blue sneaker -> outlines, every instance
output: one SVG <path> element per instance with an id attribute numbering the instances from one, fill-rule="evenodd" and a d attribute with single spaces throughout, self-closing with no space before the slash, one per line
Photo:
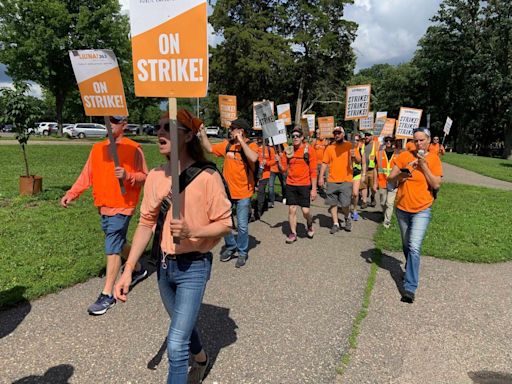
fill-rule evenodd
<path id="1" fill-rule="evenodd" d="M 102 293 L 101 293 L 95 303 L 92 304 L 88 309 L 88 313 L 91 315 L 100 315 L 104 314 L 107 310 L 111 308 L 116 304 L 116 300 L 113 296 L 109 296 Z"/>
<path id="2" fill-rule="evenodd" d="M 354 221 L 358 221 L 360 217 L 358 213 L 359 212 L 353 212 L 352 217 L 352 218 Z"/>
<path id="3" fill-rule="evenodd" d="M 148 273 L 146 269 L 144 269 L 141 265 L 141 269 L 138 271 L 133 271 L 132 274 L 132 280 L 130 285 L 130 289 L 138 283 L 143 280 L 148 276 Z"/>

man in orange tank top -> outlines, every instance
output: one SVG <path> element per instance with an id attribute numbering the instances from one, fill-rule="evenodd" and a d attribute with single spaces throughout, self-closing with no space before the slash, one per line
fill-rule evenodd
<path id="1" fill-rule="evenodd" d="M 87 309 L 90 315 L 101 315 L 116 304 L 116 299 L 112 296 L 114 284 L 122 264 L 121 255 L 126 258 L 130 248 L 126 236 L 130 220 L 138 203 L 141 189 L 146 179 L 148 172 L 143 152 L 139 144 L 122 136 L 127 123 L 127 118 L 122 116 L 111 116 L 112 133 L 115 139 L 120 165 L 116 168 L 109 149 L 109 140 L 105 140 L 93 145 L 87 161 L 81 173 L 76 181 L 61 200 L 60 205 L 67 209 L 70 202 L 78 198 L 83 192 L 92 187 L 94 203 L 101 217 L 101 223 L 105 236 L 106 271 L 104 287 L 97 300 Z M 148 273 L 138 262 L 132 274 L 132 286 L 146 277 Z M 126 193 L 122 195 L 119 180 L 123 183 Z"/>

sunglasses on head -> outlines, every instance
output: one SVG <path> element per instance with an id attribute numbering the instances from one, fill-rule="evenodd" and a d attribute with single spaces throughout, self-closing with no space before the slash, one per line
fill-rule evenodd
<path id="1" fill-rule="evenodd" d="M 110 116 L 109 119 L 110 123 L 113 124 L 119 124 L 125 121 L 125 118 L 121 116 Z"/>
<path id="2" fill-rule="evenodd" d="M 428 128 L 421 127 L 413 129 L 413 134 L 419 132 L 424 133 L 428 136 L 430 137 L 431 136 L 430 131 Z"/>

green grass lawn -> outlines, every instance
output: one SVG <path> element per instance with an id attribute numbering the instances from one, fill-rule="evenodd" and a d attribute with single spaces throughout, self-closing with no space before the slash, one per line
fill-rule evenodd
<path id="1" fill-rule="evenodd" d="M 447 153 L 441 158 L 444 162 L 469 170 L 483 175 L 510 182 L 512 182 L 512 160 L 509 160 L 478 156 L 466 155 L 455 153 Z"/>
<path id="2" fill-rule="evenodd" d="M 423 245 L 422 254 L 447 259 L 471 262 L 492 263 L 512 260 L 512 220 L 511 216 L 512 208 L 512 192 L 464 185 L 446 183 L 442 185 L 438 198 L 434 203 L 432 217 Z M 392 226 L 387 230 L 380 226 L 375 238 L 377 248 L 392 251 L 402 251 L 399 227 L 394 216 Z"/>
<path id="3" fill-rule="evenodd" d="M 18 178 L 24 171 L 22 153 L 19 146 L 0 146 L 0 309 L 14 303 L 35 298 L 84 281 L 98 274 L 104 267 L 103 235 L 97 211 L 93 205 L 91 193 L 87 191 L 67 209 L 60 207 L 59 202 L 61 198 L 74 182 L 87 158 L 91 147 L 80 145 L 28 145 L 27 149 L 31 174 L 43 176 L 43 193 L 33 197 L 18 197 Z M 165 162 L 155 144 L 142 144 L 149 169 Z M 129 238 L 131 239 L 138 220 L 137 211 L 130 226 Z M 218 158 L 213 158 L 220 168 L 222 160 Z M 276 192 L 280 193 L 280 188 L 276 188 Z"/>

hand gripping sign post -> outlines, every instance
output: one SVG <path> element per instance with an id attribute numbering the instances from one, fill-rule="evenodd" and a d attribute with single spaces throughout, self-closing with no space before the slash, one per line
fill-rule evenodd
<path id="1" fill-rule="evenodd" d="M 136 96 L 169 98 L 169 121 L 171 137 L 171 169 L 173 204 L 172 217 L 178 220 L 180 213 L 179 188 L 179 160 L 176 146 L 178 141 L 176 114 L 178 97 L 196 98 L 206 96 L 208 83 L 207 0 L 168 0 L 150 1 L 130 0 L 130 16 L 134 83 Z"/>
<path id="2" fill-rule="evenodd" d="M 229 128 L 232 121 L 237 118 L 237 101 L 236 96 L 226 95 L 219 95 L 219 109 L 221 122 L 221 126 L 225 128 Z"/>
<path id="3" fill-rule="evenodd" d="M 345 120 L 357 120 L 368 117 L 370 110 L 370 103 L 371 87 L 370 83 L 365 85 L 348 86 L 346 89 L 346 97 L 345 116 Z"/>
<path id="4" fill-rule="evenodd" d="M 443 142 L 442 140 L 442 145 L 444 145 L 444 142 L 447 135 L 449 135 L 453 121 L 452 120 L 450 117 L 447 117 L 445 125 L 443 131 L 444 131 Z"/>
<path id="5" fill-rule="evenodd" d="M 76 50 L 74 51 L 69 51 L 72 67 L 78 84 L 86 116 L 104 116 L 109 142 L 110 152 L 116 168 L 120 165 L 115 142 L 108 116 L 127 116 L 128 114 L 121 75 L 115 54 L 110 50 Z M 123 195 L 126 193 L 123 181 L 119 179 L 120 188 Z"/>

